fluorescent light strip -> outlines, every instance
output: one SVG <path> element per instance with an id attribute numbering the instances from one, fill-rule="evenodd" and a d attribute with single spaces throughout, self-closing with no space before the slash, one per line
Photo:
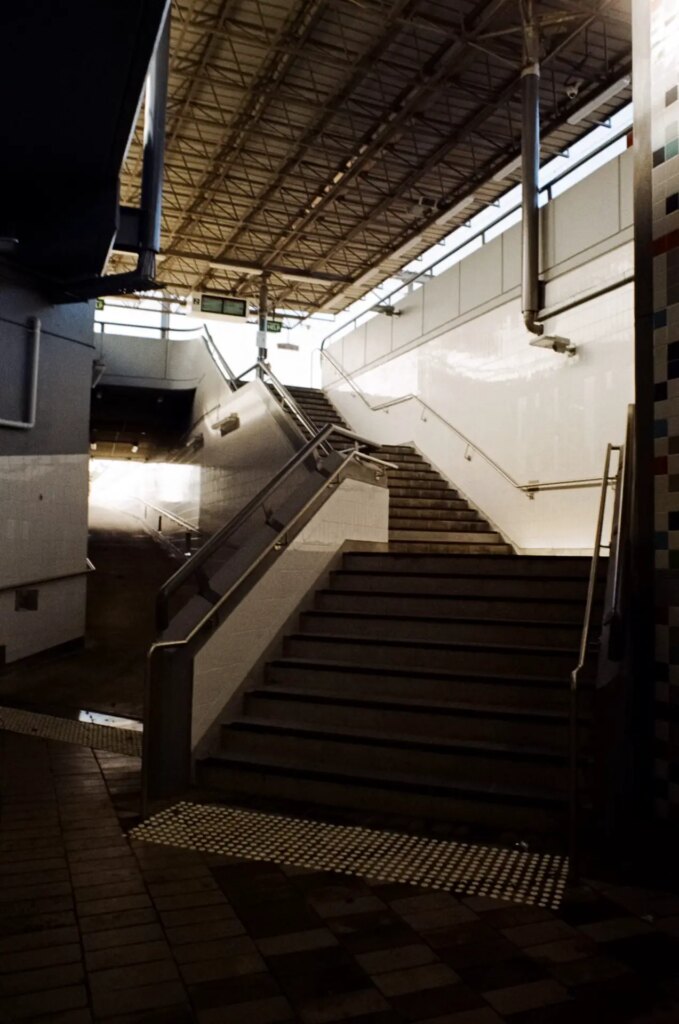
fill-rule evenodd
<path id="1" fill-rule="evenodd" d="M 631 75 L 626 75 L 568 117 L 567 122 L 570 126 L 578 124 L 605 103 L 631 84 Z"/>
<path id="2" fill-rule="evenodd" d="M 496 182 L 502 181 L 521 166 L 522 156 L 520 153 L 518 156 L 497 172 L 492 176 L 492 180 Z"/>
<path id="3" fill-rule="evenodd" d="M 453 219 L 460 213 L 472 205 L 476 198 L 477 197 L 473 194 L 464 198 L 436 219 L 434 223 L 437 226 L 443 226 Z"/>

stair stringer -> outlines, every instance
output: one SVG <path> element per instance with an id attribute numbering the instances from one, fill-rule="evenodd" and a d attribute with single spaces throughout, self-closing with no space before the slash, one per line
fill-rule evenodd
<path id="1" fill-rule="evenodd" d="M 222 725 L 238 712 L 246 691 L 261 680 L 264 666 L 282 647 L 283 638 L 295 627 L 301 613 L 312 605 L 318 587 L 326 583 L 345 551 L 386 550 L 388 529 L 388 489 L 380 482 L 365 479 L 368 474 L 360 467 L 346 467 L 342 481 L 301 530 L 242 598 L 194 657 L 191 735 L 192 760 L 205 756 L 213 747 Z"/>

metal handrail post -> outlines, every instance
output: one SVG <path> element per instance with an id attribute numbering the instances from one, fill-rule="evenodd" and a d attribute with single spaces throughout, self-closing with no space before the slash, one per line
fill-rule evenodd
<path id="1" fill-rule="evenodd" d="M 610 467 L 612 452 L 621 450 L 621 446 L 608 443 L 606 452 L 596 528 L 593 553 L 590 571 L 578 662 L 571 674 L 569 693 L 569 837 L 568 841 L 569 857 L 569 872 L 572 880 L 579 878 L 579 821 L 580 817 L 579 796 L 579 721 L 578 683 L 580 674 L 586 662 L 591 628 L 591 620 L 598 575 L 598 570 L 608 490 L 610 482 Z"/>

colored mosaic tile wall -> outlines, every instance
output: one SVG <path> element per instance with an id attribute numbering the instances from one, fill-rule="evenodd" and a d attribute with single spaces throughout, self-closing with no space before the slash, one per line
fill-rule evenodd
<path id="1" fill-rule="evenodd" d="M 655 752 L 656 810 L 659 816 L 679 822 L 679 405 L 679 3 L 675 0 L 656 0 L 650 4 L 651 32 L 651 96 L 653 232 L 653 321 L 655 376 L 654 381 L 656 574 L 663 579 L 659 592 L 667 595 L 656 614 L 656 731 Z"/>

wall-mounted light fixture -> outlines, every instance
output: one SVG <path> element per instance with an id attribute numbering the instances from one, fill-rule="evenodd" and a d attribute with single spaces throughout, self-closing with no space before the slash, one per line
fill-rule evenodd
<path id="1" fill-rule="evenodd" d="M 578 124 L 601 106 L 626 88 L 630 86 L 632 80 L 630 75 L 626 75 L 610 86 L 567 118 L 568 125 L 576 125 Z"/>

